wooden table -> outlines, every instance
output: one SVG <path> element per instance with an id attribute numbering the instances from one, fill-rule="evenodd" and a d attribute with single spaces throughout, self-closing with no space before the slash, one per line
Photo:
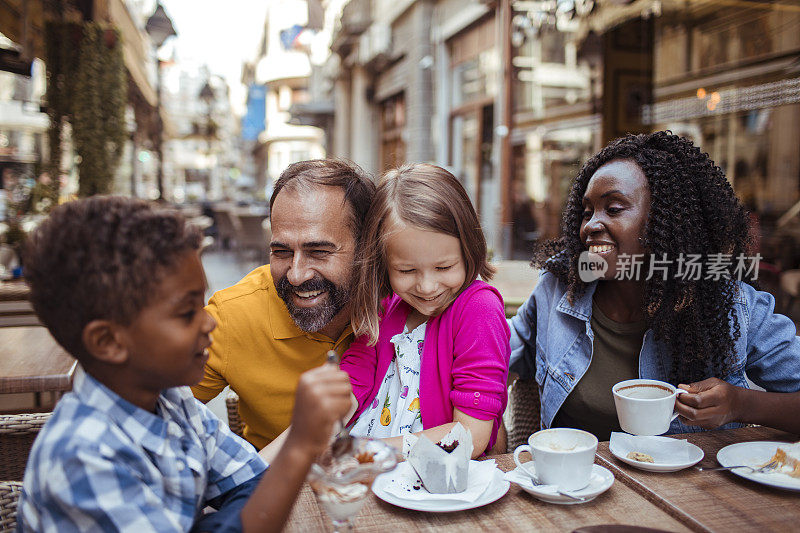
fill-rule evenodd
<path id="1" fill-rule="evenodd" d="M 598 461 L 614 473 L 617 485 L 626 485 L 676 519 L 695 531 L 724 531 L 730 533 L 749 531 L 796 531 L 800 529 L 800 493 L 770 487 L 745 479 L 726 471 L 700 472 L 692 468 L 673 473 L 657 473 L 642 471 L 619 461 L 610 454 L 608 442 L 601 442 L 598 448 Z M 717 466 L 716 452 L 729 444 L 752 441 L 797 441 L 797 436 L 764 427 L 751 427 L 743 429 L 672 435 L 676 438 L 685 438 L 702 449 L 706 455 L 699 464 L 703 466 Z"/>
<path id="2" fill-rule="evenodd" d="M 27 302 L 30 291 L 28 285 L 22 280 L 6 280 L 1 282 L 0 283 L 0 301 L 18 301 L 23 300 Z"/>
<path id="3" fill-rule="evenodd" d="M 8 327 L 0 328 L 0 393 L 31 393 L 51 392 L 60 394 L 71 389 L 73 375 L 77 362 L 55 341 L 46 328 L 39 326 L 27 326 L 25 327 Z"/>
<path id="4" fill-rule="evenodd" d="M 646 526 L 671 531 L 688 531 L 687 527 L 663 509 L 643 497 L 628 485 L 615 481 L 611 488 L 591 502 L 578 505 L 555 505 L 542 502 L 526 493 L 517 485 L 512 483 L 508 493 L 498 501 L 480 508 L 450 513 L 431 513 L 406 510 L 381 501 L 371 493 L 364 507 L 355 521 L 355 530 L 369 532 L 449 531 L 560 531 L 569 532 L 581 526 L 605 524 L 624 524 Z M 306 484 L 302 490 L 286 526 L 286 531 L 307 533 L 332 530 L 330 520 L 318 504 L 310 487 Z M 493 457 L 503 471 L 514 469 L 513 454 Z"/>
<path id="5" fill-rule="evenodd" d="M 40 325 L 39 320 L 32 307 L 28 299 L 30 290 L 26 283 L 22 280 L 10 280 L 6 281 L 0 281 L 0 327 L 15 326 L 31 326 Z"/>

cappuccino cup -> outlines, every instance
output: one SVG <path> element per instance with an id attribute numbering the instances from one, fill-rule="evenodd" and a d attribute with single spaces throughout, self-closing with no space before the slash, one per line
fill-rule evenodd
<path id="1" fill-rule="evenodd" d="M 619 422 L 622 430 L 630 434 L 644 436 L 651 436 L 666 433 L 669 429 L 671 422 L 677 418 L 678 414 L 674 412 L 674 407 L 677 396 L 685 391 L 663 381 L 644 379 L 633 379 L 617 383 L 612 387 L 612 391 Z"/>
<path id="2" fill-rule="evenodd" d="M 569 428 L 553 428 L 536 432 L 528 438 L 528 444 L 517 447 L 514 452 L 514 461 L 520 469 L 542 484 L 555 485 L 562 491 L 579 490 L 587 486 L 590 481 L 598 440 L 593 434 L 581 430 Z M 520 462 L 519 456 L 523 451 L 527 451 L 532 455 L 535 474 Z"/>

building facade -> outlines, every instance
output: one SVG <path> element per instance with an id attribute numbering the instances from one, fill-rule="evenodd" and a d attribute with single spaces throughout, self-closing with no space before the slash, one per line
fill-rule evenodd
<path id="1" fill-rule="evenodd" d="M 609 141 L 622 135 L 667 129 L 692 138 L 726 173 L 738 195 L 760 217 L 763 253 L 786 269 L 800 265 L 800 243 L 800 141 L 800 5 L 776 0 L 731 4 L 674 0 L 560 0 L 548 2 L 512 0 L 351 0 L 345 4 L 320 1 L 330 33 L 330 54 L 316 69 L 314 78 L 325 91 L 311 92 L 319 108 L 331 114 L 318 122 L 326 131 L 330 155 L 350 158 L 376 174 L 405 162 L 429 161 L 449 169 L 462 181 L 478 211 L 494 256 L 527 258 L 535 240 L 559 235 L 561 211 L 571 182 L 582 164 Z"/>
<path id="2" fill-rule="evenodd" d="M 309 21 L 308 12 L 308 3 L 303 0 L 277 0 L 269 4 L 262 37 L 254 61 L 245 67 L 244 83 L 249 86 L 256 85 L 264 87 L 264 129 L 257 137 L 252 149 L 255 165 L 255 188 L 268 194 L 281 172 L 291 163 L 307 159 L 325 157 L 325 137 L 322 129 L 301 120 L 293 120 L 290 110 L 293 106 L 301 106 L 309 102 L 309 81 L 311 74 L 310 48 L 313 35 L 306 27 Z"/>
<path id="3" fill-rule="evenodd" d="M 428 1 L 352 0 L 346 4 L 335 22 L 330 40 L 330 55 L 318 70 L 321 74 L 314 78 L 329 87 L 326 99 L 333 103 L 333 118 L 326 132 L 330 137 L 330 155 L 350 159 L 376 175 L 407 162 L 432 162 L 447 168 L 461 180 L 478 211 L 491 249 L 497 253 L 503 237 L 498 132 L 503 91 L 502 50 L 500 36 L 502 29 L 497 9 L 490 3 L 458 0 Z M 327 14 L 338 6 L 323 2 Z"/>
<path id="4" fill-rule="evenodd" d="M 129 135 L 112 187 L 113 192 L 125 194 L 136 194 L 141 182 L 147 179 L 146 166 L 139 158 L 140 151 L 153 147 L 161 124 L 168 136 L 172 130 L 168 116 L 161 114 L 161 120 L 156 120 L 157 104 L 155 56 L 144 28 L 147 17 L 152 12 L 155 2 L 151 0 L 93 0 L 77 3 L 62 0 L 50 2 L 29 2 L 25 0 L 8 0 L 0 3 L 0 33 L 3 41 L 0 48 L 18 51 L 23 59 L 33 62 L 32 76 L 0 72 L 4 106 L 0 118 L 0 123 L 14 124 L 7 142 L 17 144 L 14 164 L 27 166 L 25 171 L 33 175 L 35 167 L 40 170 L 50 156 L 45 134 L 50 124 L 40 107 L 45 104 L 45 23 L 48 18 L 59 17 L 61 21 L 82 22 L 96 22 L 118 31 L 123 48 L 123 58 L 128 84 L 126 114 Z M 61 170 L 62 194 L 67 195 L 77 191 L 77 171 L 68 129 L 64 135 Z"/>
<path id="5" fill-rule="evenodd" d="M 206 66 L 178 63 L 166 67 L 163 95 L 163 104 L 172 121 L 175 132 L 165 144 L 165 176 L 169 176 L 167 195 L 178 202 L 193 202 L 236 197 L 239 162 L 237 140 L 239 134 L 239 125 L 232 113 L 227 82 L 218 76 L 212 75 Z"/>
<path id="6" fill-rule="evenodd" d="M 44 63 L 40 60 L 33 60 L 30 75 L 0 71 L 0 189 L 10 189 L 17 180 L 33 180 L 44 167 L 46 136 L 49 123 L 48 117 L 41 107 L 41 103 L 46 81 Z M 12 49 L 13 42 L 0 34 L 0 46 L 6 49 Z"/>

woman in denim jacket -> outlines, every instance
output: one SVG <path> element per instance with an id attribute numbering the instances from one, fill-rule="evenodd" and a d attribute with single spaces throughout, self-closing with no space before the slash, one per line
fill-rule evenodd
<path id="1" fill-rule="evenodd" d="M 606 441 L 612 431 L 620 431 L 610 387 L 617 382 L 636 377 L 668 381 L 689 392 L 679 396 L 675 408 L 681 416 L 672 423 L 669 434 L 754 423 L 800 433 L 800 342 L 791 319 L 774 313 L 774 298 L 746 283 L 757 275 L 757 261 L 750 256 L 747 213 L 720 169 L 690 141 L 665 131 L 646 135 L 630 135 L 612 142 L 583 166 L 572 187 L 563 215 L 563 237 L 537 248 L 532 264 L 543 271 L 536 289 L 511 321 L 511 369 L 525 378 L 535 377 L 540 389 L 542 426 L 584 428 Z M 767 391 L 750 390 L 745 376 Z"/>

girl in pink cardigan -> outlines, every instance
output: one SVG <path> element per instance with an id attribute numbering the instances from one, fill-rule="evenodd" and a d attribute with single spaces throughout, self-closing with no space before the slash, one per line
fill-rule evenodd
<path id="1" fill-rule="evenodd" d="M 509 356 L 509 335 L 502 298 L 497 290 L 476 278 L 490 279 L 494 269 L 488 264 L 486 246 L 478 218 L 461 183 L 443 168 L 420 163 L 389 171 L 382 179 L 367 217 L 354 302 L 353 327 L 357 337 L 342 357 L 341 368 L 349 374 L 357 408 L 351 422 L 351 434 L 384 439 L 402 450 L 405 435 L 421 433 L 436 443 L 458 422 L 471 430 L 475 458 L 493 446 L 507 402 L 506 386 Z"/>

